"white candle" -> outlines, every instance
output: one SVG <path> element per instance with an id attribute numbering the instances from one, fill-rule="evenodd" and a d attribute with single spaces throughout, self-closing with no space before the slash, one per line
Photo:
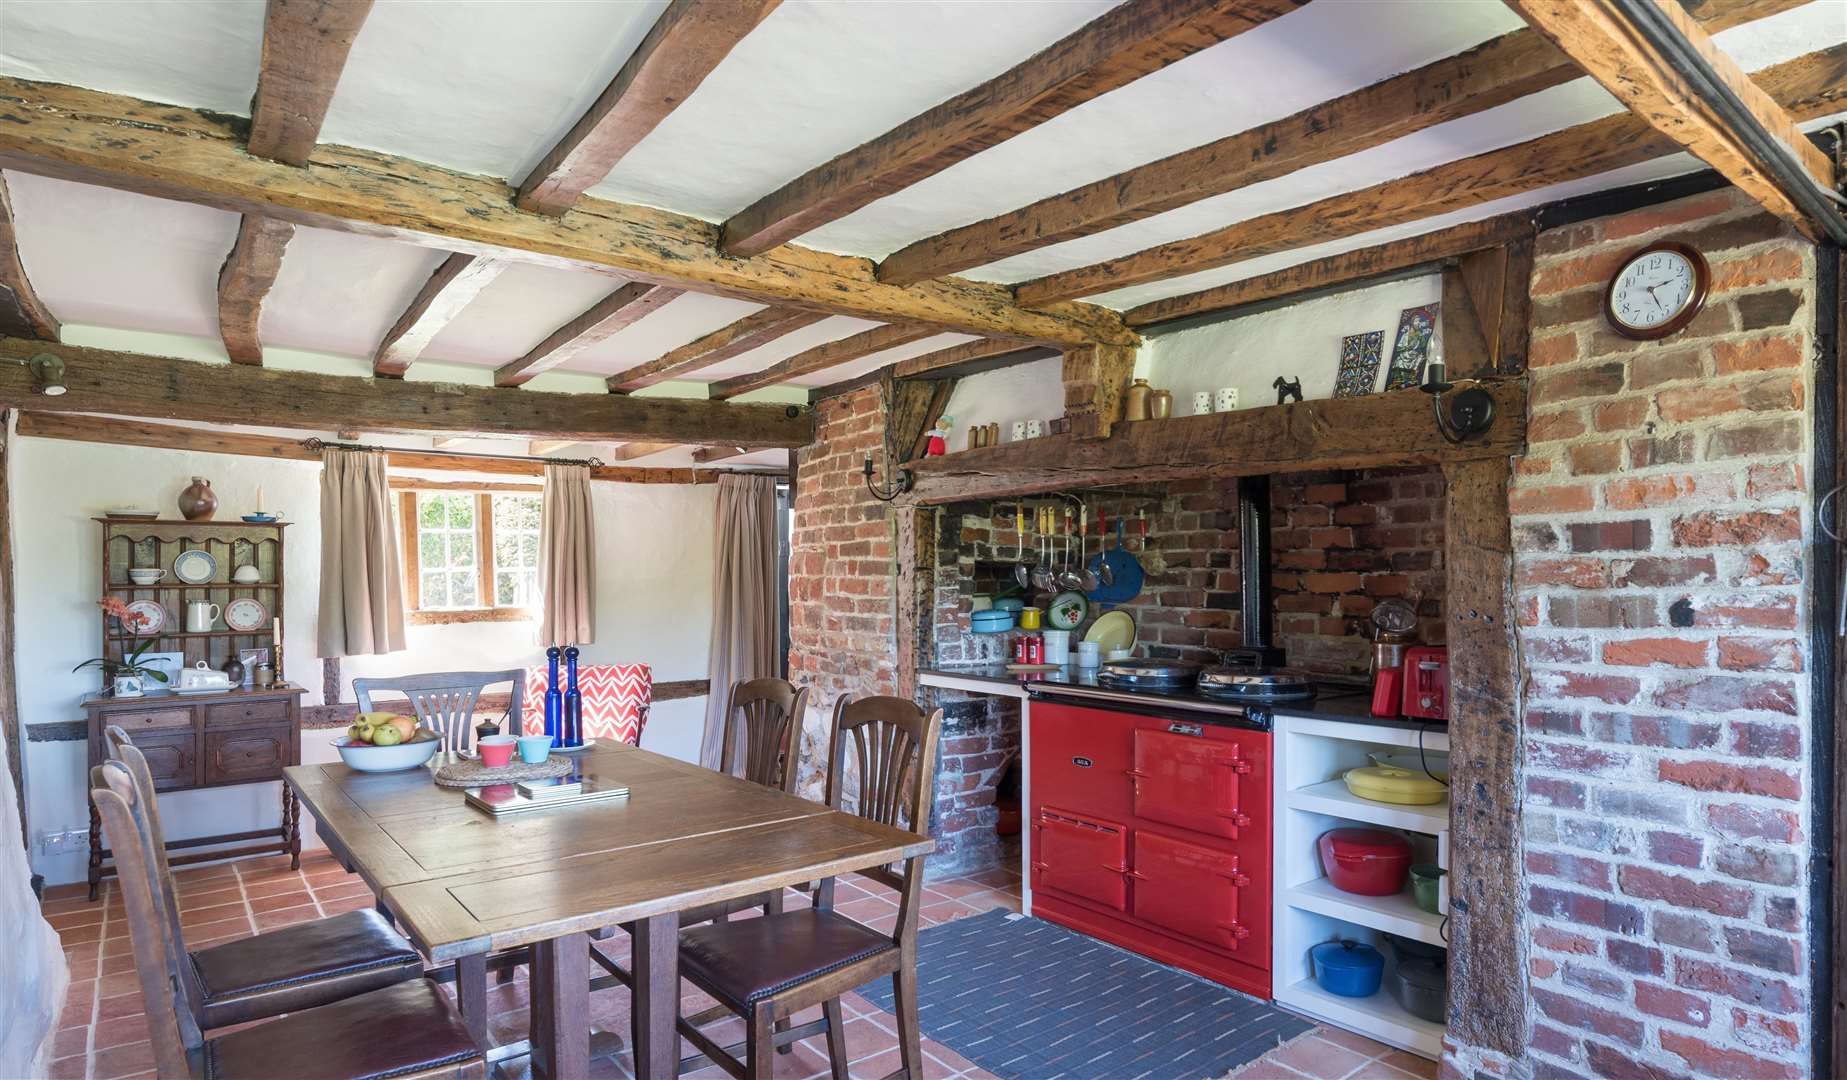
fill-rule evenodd
<path id="1" fill-rule="evenodd" d="M 256 491 L 255 508 L 257 513 L 262 513 L 264 509 L 264 499 L 262 486 L 258 484 Z"/>

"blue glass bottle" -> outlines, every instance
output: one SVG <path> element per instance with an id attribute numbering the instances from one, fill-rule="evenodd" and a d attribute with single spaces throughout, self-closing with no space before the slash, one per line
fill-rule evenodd
<path id="1" fill-rule="evenodd" d="M 548 680 L 544 698 L 544 734 L 551 737 L 553 747 L 559 747 L 562 732 L 563 708 L 563 696 L 561 690 L 559 664 L 561 650 L 555 646 L 547 648 L 548 668 Z"/>
<path id="2" fill-rule="evenodd" d="M 577 667 L 579 650 L 574 646 L 564 649 L 568 673 L 563 705 L 564 747 L 578 747 L 583 744 L 582 731 L 582 699 L 578 684 L 578 672 Z"/>

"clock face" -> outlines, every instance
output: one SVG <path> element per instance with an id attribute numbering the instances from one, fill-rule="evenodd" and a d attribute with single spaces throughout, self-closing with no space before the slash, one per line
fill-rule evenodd
<path id="1" fill-rule="evenodd" d="M 1648 338 L 1665 336 L 1689 322 L 1706 297 L 1706 266 L 1697 252 L 1679 245 L 1659 245 L 1640 252 L 1622 267 L 1610 285 L 1606 298 L 1606 315 L 1617 330 L 1633 337 Z"/>

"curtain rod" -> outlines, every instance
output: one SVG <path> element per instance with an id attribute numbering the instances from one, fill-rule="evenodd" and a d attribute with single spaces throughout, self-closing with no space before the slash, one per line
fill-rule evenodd
<path id="1" fill-rule="evenodd" d="M 380 446 L 323 440 L 314 436 L 300 441 L 300 445 L 312 452 L 330 449 L 390 453 L 395 452 L 466 458 L 514 461 L 534 461 L 544 463 L 593 467 L 604 466 L 604 462 L 597 458 L 561 458 L 532 455 L 510 455 L 446 450 Z"/>

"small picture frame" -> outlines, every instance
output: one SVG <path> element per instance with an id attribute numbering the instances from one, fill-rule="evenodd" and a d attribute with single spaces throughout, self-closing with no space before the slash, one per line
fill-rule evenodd
<path id="1" fill-rule="evenodd" d="M 242 684 L 243 688 L 248 689 L 253 688 L 256 666 L 260 663 L 268 663 L 270 659 L 270 651 L 267 647 L 257 648 L 240 649 L 238 656 L 244 667 L 244 678 Z"/>

